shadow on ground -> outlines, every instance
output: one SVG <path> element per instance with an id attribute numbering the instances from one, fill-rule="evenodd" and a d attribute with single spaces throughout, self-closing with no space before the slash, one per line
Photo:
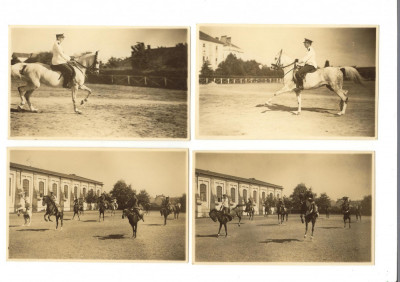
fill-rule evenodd
<path id="1" fill-rule="evenodd" d="M 165 224 L 146 224 L 146 226 L 162 226 Z"/>
<path id="2" fill-rule="evenodd" d="M 216 234 L 213 234 L 209 235 L 196 235 L 197 238 L 218 238 L 218 235 Z"/>
<path id="3" fill-rule="evenodd" d="M 103 236 L 92 236 L 98 239 L 99 240 L 107 240 L 120 239 L 124 239 L 124 234 L 109 234 L 111 235 Z"/>
<path id="4" fill-rule="evenodd" d="M 19 232 L 26 232 L 31 231 L 38 232 L 42 232 L 50 230 L 51 229 L 22 229 L 20 230 L 16 230 Z"/>
<path id="5" fill-rule="evenodd" d="M 300 242 L 300 240 L 296 239 L 268 239 L 266 240 L 258 243 L 266 243 L 264 244 L 273 243 L 279 243 L 296 242 Z"/>
<path id="6" fill-rule="evenodd" d="M 86 221 L 81 221 L 84 222 L 99 222 L 96 220 L 84 220 Z"/>
<path id="7" fill-rule="evenodd" d="M 316 228 L 323 229 L 329 229 L 327 230 L 332 229 L 343 229 L 343 227 L 318 227 Z"/>
<path id="8" fill-rule="evenodd" d="M 297 107 L 292 107 L 284 105 L 277 104 L 267 105 L 260 104 L 255 106 L 256 107 L 265 107 L 269 109 L 265 111 L 262 112 L 264 113 L 269 111 L 273 111 L 292 112 L 297 111 Z M 302 107 L 301 110 L 304 111 L 314 112 L 321 113 L 332 114 L 333 109 L 329 109 L 314 107 Z"/>

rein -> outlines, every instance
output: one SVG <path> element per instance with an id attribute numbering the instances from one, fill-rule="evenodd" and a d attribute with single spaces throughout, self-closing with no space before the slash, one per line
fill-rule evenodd
<path id="1" fill-rule="evenodd" d="M 95 71 L 100 69 L 96 68 L 95 67 L 97 60 L 97 55 L 96 53 L 94 60 L 94 61 L 91 66 L 86 67 L 88 66 L 85 66 L 76 60 L 73 61 L 74 63 L 78 65 L 79 66 L 77 66 L 79 70 L 83 73 L 83 72 L 79 67 L 83 68 L 89 71 L 93 70 Z"/>

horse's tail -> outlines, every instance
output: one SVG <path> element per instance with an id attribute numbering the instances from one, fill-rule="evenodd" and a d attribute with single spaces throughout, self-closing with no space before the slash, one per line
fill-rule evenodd
<path id="1" fill-rule="evenodd" d="M 354 67 L 341 67 L 340 69 L 346 78 L 352 81 L 357 84 L 363 84 L 364 80 L 365 80 L 360 74 Z"/>
<path id="2" fill-rule="evenodd" d="M 18 63 L 11 66 L 11 76 L 16 79 L 22 79 L 22 74 L 21 74 L 24 67 L 26 67 L 26 64 L 22 63 Z"/>

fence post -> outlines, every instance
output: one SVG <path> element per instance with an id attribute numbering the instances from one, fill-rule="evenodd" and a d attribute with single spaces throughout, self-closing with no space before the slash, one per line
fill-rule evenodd
<path id="1" fill-rule="evenodd" d="M 112 74 L 111 76 L 111 84 L 113 84 L 114 83 L 113 76 Z"/>
<path id="2" fill-rule="evenodd" d="M 146 86 L 147 84 L 147 79 L 148 78 L 144 77 L 144 82 Z"/>
<path id="3" fill-rule="evenodd" d="M 127 77 L 128 85 L 130 85 L 130 76 L 128 75 Z"/>
<path id="4" fill-rule="evenodd" d="M 164 77 L 164 82 L 166 88 L 167 85 L 167 79 L 168 78 Z"/>
<path id="5" fill-rule="evenodd" d="M 208 78 L 206 78 L 206 84 L 208 84 Z"/>

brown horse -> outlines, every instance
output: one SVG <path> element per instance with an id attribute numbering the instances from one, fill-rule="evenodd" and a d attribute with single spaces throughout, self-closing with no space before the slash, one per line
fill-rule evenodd
<path id="1" fill-rule="evenodd" d="M 42 200 L 42 204 L 43 206 L 46 205 L 46 211 L 44 215 L 44 219 L 46 222 L 49 221 L 51 221 L 50 216 L 53 215 L 56 217 L 56 229 L 58 229 L 58 223 L 60 218 L 61 225 L 60 230 L 62 230 L 63 224 L 63 212 L 64 208 L 62 206 L 58 207 L 56 205 L 52 198 L 50 196 L 46 195 L 47 196 L 44 196 Z M 48 220 L 46 218 L 47 215 Z"/>
<path id="2" fill-rule="evenodd" d="M 287 220 L 288 213 L 287 210 L 283 204 L 279 204 L 278 202 L 277 208 L 278 224 L 283 224 L 285 217 L 286 215 L 286 222 Z"/>
<path id="3" fill-rule="evenodd" d="M 100 201 L 98 202 L 99 212 L 99 223 L 101 220 L 101 215 L 103 215 L 103 220 L 104 222 L 104 217 L 106 209 L 109 207 L 109 203 L 106 201 Z"/>
<path id="4" fill-rule="evenodd" d="M 79 217 L 80 210 L 80 206 L 78 201 L 74 202 L 73 210 L 74 212 L 72 220 L 74 219 L 75 215 L 79 216 L 78 217 L 79 222 L 80 220 L 80 215 Z"/>
<path id="5" fill-rule="evenodd" d="M 311 203 L 305 198 L 301 200 L 301 212 L 300 217 L 303 224 L 305 220 L 305 231 L 304 238 L 308 237 L 307 236 L 308 229 L 308 225 L 310 222 L 312 223 L 311 240 L 313 239 L 313 235 L 316 221 L 318 216 L 318 209 L 315 203 Z M 303 221 L 303 217 L 304 215 L 304 219 Z"/>
<path id="6" fill-rule="evenodd" d="M 246 207 L 245 212 L 248 213 L 249 217 L 249 220 L 253 220 L 254 218 L 255 210 L 253 205 L 249 202 L 247 204 L 246 202 Z"/>
<path id="7" fill-rule="evenodd" d="M 178 219 L 179 218 L 179 214 L 181 210 L 181 203 L 178 203 L 174 205 L 174 219 Z"/>
<path id="8" fill-rule="evenodd" d="M 164 217 L 164 225 L 168 224 L 167 223 L 167 219 L 168 215 L 175 212 L 175 207 L 171 204 L 167 206 L 163 206 L 160 210 L 160 215 Z"/>
<path id="9" fill-rule="evenodd" d="M 137 213 L 132 211 L 128 209 L 124 209 L 122 214 L 122 218 L 123 220 L 126 216 L 127 217 L 132 228 L 133 232 L 132 238 L 136 238 L 137 230 L 138 223 L 140 219 Z"/>
<path id="10" fill-rule="evenodd" d="M 346 222 L 348 219 L 349 224 L 349 228 L 351 228 L 351 220 L 350 205 L 347 203 L 343 203 L 342 207 L 343 219 L 344 225 L 344 229 L 346 226 Z"/>

